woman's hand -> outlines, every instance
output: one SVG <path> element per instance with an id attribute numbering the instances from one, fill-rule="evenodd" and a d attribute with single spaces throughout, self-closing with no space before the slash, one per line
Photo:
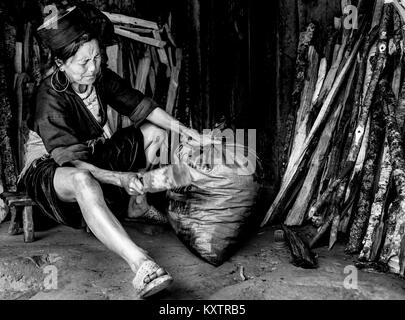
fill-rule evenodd
<path id="1" fill-rule="evenodd" d="M 157 108 L 151 112 L 147 118 L 147 120 L 160 127 L 166 130 L 172 131 L 181 135 L 183 139 L 180 141 L 186 142 L 194 146 L 201 146 L 213 144 L 220 144 L 222 140 L 216 140 L 210 135 L 200 135 L 196 130 L 188 128 L 182 124 L 177 120 L 160 108 Z"/>
<path id="2" fill-rule="evenodd" d="M 140 195 L 144 194 L 144 187 L 142 183 L 139 178 L 138 174 L 136 173 L 129 172 L 127 173 L 121 173 L 120 179 L 121 183 L 121 187 L 123 187 L 129 195 Z"/>
<path id="3" fill-rule="evenodd" d="M 186 142 L 193 146 L 202 146 L 214 144 L 220 144 L 221 142 L 220 140 L 216 140 L 212 135 L 204 134 L 199 134 L 196 130 L 185 127 L 181 129 L 181 134 L 183 138 L 181 141 Z"/>

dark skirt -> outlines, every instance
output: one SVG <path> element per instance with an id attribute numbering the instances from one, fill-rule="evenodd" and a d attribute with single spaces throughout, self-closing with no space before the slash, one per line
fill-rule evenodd
<path id="1" fill-rule="evenodd" d="M 45 215 L 59 223 L 75 228 L 81 228 L 83 224 L 82 214 L 77 203 L 69 203 L 61 201 L 58 197 L 54 188 L 53 181 L 56 169 L 60 167 L 49 155 L 46 155 L 34 161 L 21 179 L 22 186 L 36 203 L 40 209 Z M 139 129 L 132 126 L 118 131 L 110 138 L 105 141 L 99 141 L 95 144 L 92 156 L 87 162 L 91 163 L 100 168 L 113 171 L 136 172 L 146 167 L 146 159 L 144 149 L 144 142 L 142 133 Z M 126 214 L 129 198 L 129 196 L 124 189 L 114 186 L 105 184 L 101 184 L 105 200 L 107 204 L 114 214 L 120 219 Z"/>

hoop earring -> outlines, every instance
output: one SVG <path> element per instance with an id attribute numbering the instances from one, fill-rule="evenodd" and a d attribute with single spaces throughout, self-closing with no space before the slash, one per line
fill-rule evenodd
<path id="1" fill-rule="evenodd" d="M 53 73 L 51 77 L 51 85 L 54 90 L 59 93 L 61 92 L 65 92 L 67 89 L 70 83 L 69 79 L 68 78 L 64 72 L 62 71 L 64 74 L 65 79 L 66 79 L 64 84 L 61 84 L 59 80 L 59 73 L 60 69 L 58 67 L 57 70 L 54 72 Z M 59 86 L 63 87 L 65 87 L 61 90 L 56 89 L 56 88 L 53 82 L 54 82 L 54 78 L 56 74 L 56 80 Z"/>

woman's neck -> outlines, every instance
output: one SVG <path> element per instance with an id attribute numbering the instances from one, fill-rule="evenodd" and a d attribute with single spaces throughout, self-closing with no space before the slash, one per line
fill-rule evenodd
<path id="1" fill-rule="evenodd" d="M 81 84 L 73 83 L 72 86 L 74 90 L 78 93 L 82 93 L 86 92 L 88 86 L 83 84 Z"/>

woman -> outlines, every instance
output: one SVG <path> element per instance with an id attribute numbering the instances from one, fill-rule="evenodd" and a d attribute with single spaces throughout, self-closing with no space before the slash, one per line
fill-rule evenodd
<path id="1" fill-rule="evenodd" d="M 102 65 L 99 42 L 90 27 L 86 25 L 77 9 L 71 8 L 64 13 L 48 20 L 37 31 L 42 40 L 50 49 L 55 60 L 56 70 L 53 74 L 45 79 L 39 88 L 36 97 L 36 107 L 32 122 L 25 167 L 21 176 L 28 193 L 45 214 L 63 224 L 76 228 L 80 227 L 83 217 L 87 225 L 96 237 L 110 249 L 127 261 L 135 275 L 133 283 L 140 296 L 147 297 L 167 287 L 174 279 L 151 259 L 146 252 L 135 244 L 129 237 L 109 207 L 114 208 L 114 200 L 123 203 L 120 192 L 124 189 L 129 196 L 143 195 L 142 183 L 138 180 L 136 172 L 156 164 L 156 154 L 164 138 L 165 130 L 172 129 L 198 143 L 201 138 L 199 134 L 181 124 L 165 112 L 152 100 L 136 90 L 116 74 Z M 112 136 L 107 124 L 106 110 L 107 104 L 122 114 L 128 116 L 134 122 L 134 126 L 119 130 Z"/>

